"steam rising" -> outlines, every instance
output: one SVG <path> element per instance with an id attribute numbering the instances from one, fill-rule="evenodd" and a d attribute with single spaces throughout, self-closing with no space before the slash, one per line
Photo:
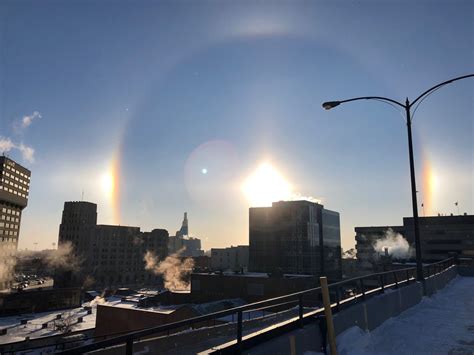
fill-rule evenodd
<path id="1" fill-rule="evenodd" d="M 373 246 L 376 252 L 380 253 L 384 253 L 386 247 L 388 250 L 388 254 L 397 259 L 408 259 L 413 255 L 413 251 L 408 242 L 401 234 L 395 232 L 391 229 L 387 229 L 382 239 L 377 239 Z"/>
<path id="2" fill-rule="evenodd" d="M 81 260 L 74 254 L 72 245 L 70 242 L 60 243 L 57 250 L 48 251 L 48 253 L 44 254 L 35 253 L 40 257 L 42 262 L 45 267 L 50 269 L 67 271 L 80 269 Z M 7 283 L 13 281 L 15 272 L 15 267 L 17 263 L 17 259 L 25 255 L 25 252 L 10 251 L 0 252 L 0 283 Z"/>
<path id="3" fill-rule="evenodd" d="M 9 282 L 13 280 L 14 269 L 16 264 L 16 258 L 14 255 L 10 255 L 6 253 L 1 253 L 0 251 L 0 284 L 4 283 L 5 282 Z"/>
<path id="4" fill-rule="evenodd" d="M 76 270 L 80 268 L 81 261 L 79 259 L 73 252 L 73 247 L 71 242 L 67 241 L 62 243 L 58 247 L 58 249 L 50 253 L 45 257 L 45 261 L 47 265 L 54 269 L 60 269 L 65 271 Z"/>
<path id="5" fill-rule="evenodd" d="M 191 273 L 194 265 L 194 262 L 192 258 L 187 258 L 182 260 L 178 257 L 181 250 L 176 253 L 170 255 L 160 262 L 155 254 L 151 251 L 147 251 L 144 257 L 145 265 L 146 270 L 151 270 L 154 274 L 163 276 L 165 288 L 172 290 L 189 290 L 190 286 L 189 281 L 186 281 L 186 277 Z"/>

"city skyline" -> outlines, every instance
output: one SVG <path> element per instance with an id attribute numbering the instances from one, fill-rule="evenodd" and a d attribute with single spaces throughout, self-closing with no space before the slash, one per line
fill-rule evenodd
<path id="1" fill-rule="evenodd" d="M 248 208 L 275 199 L 311 198 L 340 213 L 342 245 L 345 250 L 354 245 L 355 225 L 393 225 L 411 214 L 408 157 L 404 121 L 397 111 L 374 102 L 349 105 L 325 113 L 320 106 L 323 101 L 366 95 L 382 95 L 402 101 L 406 96 L 413 98 L 436 83 L 474 71 L 473 3 L 468 1 L 410 3 L 410 14 L 397 2 L 374 5 L 370 2 L 322 4 L 235 4 L 162 2 L 132 5 L 128 2 L 65 4 L 45 0 L 42 6 L 7 1 L 0 3 L 1 44 L 6 50 L 0 61 L 0 149 L 32 172 L 29 205 L 22 218 L 19 248 L 48 248 L 57 241 L 63 201 L 90 201 L 98 204 L 99 223 L 138 226 L 145 231 L 163 227 L 172 234 L 178 229 L 184 211 L 189 212 L 191 235 L 201 238 L 204 249 L 248 243 Z M 473 215 L 474 192 L 473 188 L 474 82 L 469 80 L 444 88 L 430 97 L 416 113 L 413 123 L 420 216 L 466 212 Z"/>

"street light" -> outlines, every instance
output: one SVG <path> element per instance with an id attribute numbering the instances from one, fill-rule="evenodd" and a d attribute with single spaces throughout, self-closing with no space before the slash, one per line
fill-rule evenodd
<path id="1" fill-rule="evenodd" d="M 412 102 L 407 98 L 404 104 L 392 99 L 384 97 L 374 96 L 358 97 L 350 99 L 338 101 L 331 101 L 325 102 L 321 105 L 325 110 L 329 110 L 343 103 L 360 100 L 376 100 L 391 104 L 391 105 L 395 104 L 401 107 L 405 110 L 407 126 L 409 153 L 411 182 L 412 203 L 415 236 L 416 258 L 417 280 L 422 281 L 423 277 L 421 250 L 419 231 L 418 211 L 417 204 L 415 174 L 411 125 L 412 120 L 411 115 L 411 108 L 419 101 L 418 105 L 429 95 L 443 86 L 456 81 L 472 77 L 474 77 L 474 74 L 469 74 L 440 83 L 425 91 Z"/>

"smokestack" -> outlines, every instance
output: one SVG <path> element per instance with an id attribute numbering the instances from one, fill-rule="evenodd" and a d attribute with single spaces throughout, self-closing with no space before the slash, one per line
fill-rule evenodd
<path id="1" fill-rule="evenodd" d="M 389 251 L 388 247 L 385 247 L 384 250 L 385 256 L 388 257 L 389 255 Z"/>

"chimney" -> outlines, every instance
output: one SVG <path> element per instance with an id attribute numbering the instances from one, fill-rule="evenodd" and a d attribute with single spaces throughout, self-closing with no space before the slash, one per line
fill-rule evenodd
<path id="1" fill-rule="evenodd" d="M 384 250 L 385 256 L 388 257 L 389 255 L 389 251 L 388 247 L 385 247 Z"/>

